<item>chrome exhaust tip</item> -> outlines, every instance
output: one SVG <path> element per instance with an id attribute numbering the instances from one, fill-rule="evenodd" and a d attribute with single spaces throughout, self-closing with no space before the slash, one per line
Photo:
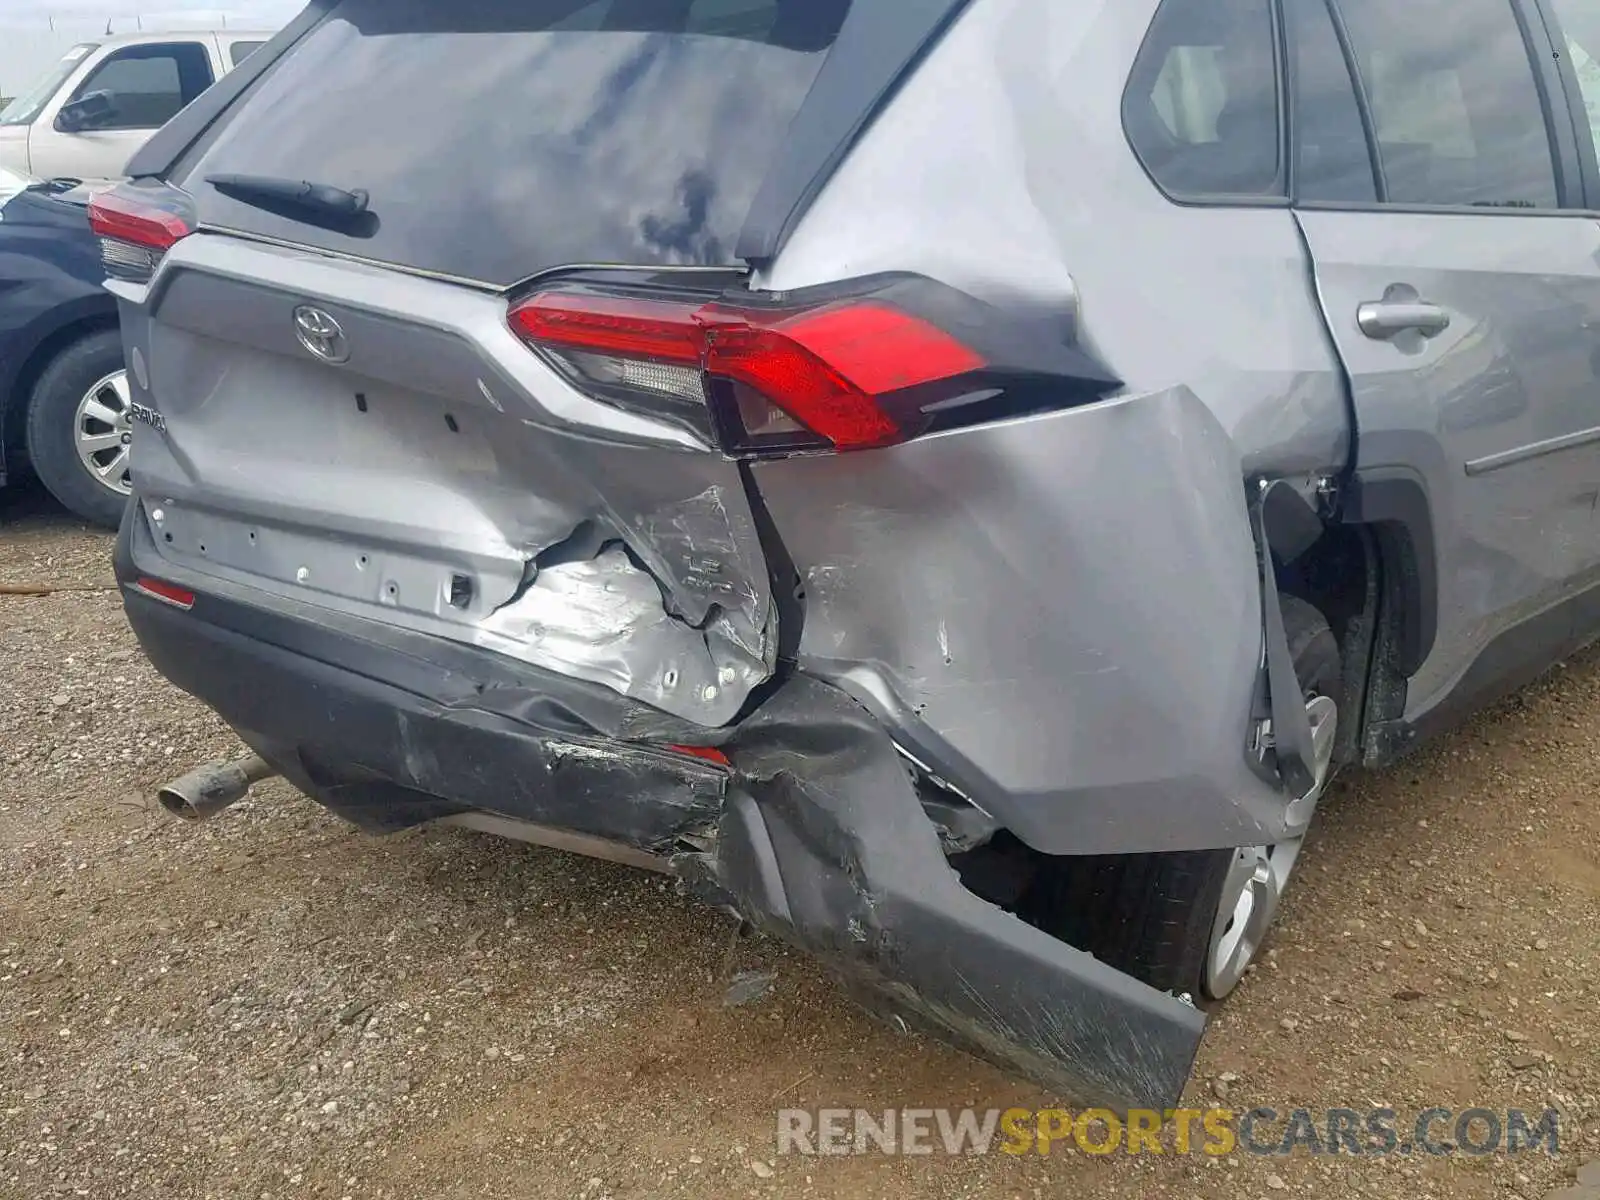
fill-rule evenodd
<path id="1" fill-rule="evenodd" d="M 172 815 L 186 821 L 197 822 L 207 820 L 244 798 L 254 784 L 278 773 L 259 756 L 252 755 L 234 761 L 210 763 L 199 767 L 160 788 L 157 793 L 158 802 Z"/>

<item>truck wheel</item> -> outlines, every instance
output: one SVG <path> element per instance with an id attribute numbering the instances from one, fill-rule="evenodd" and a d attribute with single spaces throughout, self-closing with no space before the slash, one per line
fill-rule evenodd
<path id="1" fill-rule="evenodd" d="M 29 397 L 26 419 L 26 450 L 33 471 L 58 502 L 83 519 L 113 529 L 119 524 L 131 490 L 128 467 L 131 430 L 128 387 L 120 335 L 115 329 L 86 334 L 61 350 L 42 372 Z"/>
<path id="2" fill-rule="evenodd" d="M 1057 859 L 1035 886 L 1040 890 L 1028 908 L 1045 919 L 1038 922 L 1056 936 L 1160 990 L 1189 996 L 1198 1003 L 1221 1000 L 1233 990 L 1254 958 L 1275 915 L 1303 843 L 1303 835 L 1276 845 L 1233 849 Z M 1294 664 L 1312 718 L 1318 749 L 1331 756 L 1341 684 L 1341 659 L 1338 644 L 1325 618 L 1313 605 L 1294 597 L 1283 597 L 1282 609 Z"/>

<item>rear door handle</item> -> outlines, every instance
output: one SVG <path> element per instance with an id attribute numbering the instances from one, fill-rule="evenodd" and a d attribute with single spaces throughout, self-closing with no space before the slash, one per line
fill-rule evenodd
<path id="1" fill-rule="evenodd" d="M 1419 300 L 1413 301 L 1386 300 L 1364 303 L 1359 306 L 1357 316 L 1358 325 L 1364 335 L 1375 340 L 1390 340 L 1402 332 L 1415 331 L 1427 339 L 1442 333 L 1450 326 L 1449 312 L 1440 306 Z"/>

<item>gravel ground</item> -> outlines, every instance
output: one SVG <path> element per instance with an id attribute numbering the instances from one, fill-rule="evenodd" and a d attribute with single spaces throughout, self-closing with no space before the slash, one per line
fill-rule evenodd
<path id="1" fill-rule="evenodd" d="M 1600 657 L 1576 661 L 1426 754 L 1391 771 L 1343 779 L 1327 804 L 1266 962 L 1211 1024 L 1190 1100 L 1236 1107 L 1560 1108 L 1563 1153 L 1378 1159 L 1033 1156 L 804 1158 L 774 1154 L 777 1107 L 1040 1107 L 1049 1098 L 953 1051 L 896 1033 L 857 1012 L 808 962 L 762 940 L 735 940 L 725 919 L 678 897 L 657 877 L 462 832 L 425 830 L 379 840 L 359 835 L 277 781 L 201 828 L 173 822 L 150 799 L 154 787 L 193 764 L 241 749 L 210 712 L 161 682 L 140 656 L 110 585 L 109 542 L 27 495 L 0 498 L 0 582 L 62 584 L 85 590 L 0 599 L 0 1189 L 4 1197 L 473 1197 L 996 1197 L 1517 1196 L 1540 1200 L 1600 1153 L 1596 927 L 1600 927 L 1600 816 L 1597 811 Z M 739 971 L 775 971 L 774 990 L 756 1004 L 723 1006 L 728 979 Z"/>

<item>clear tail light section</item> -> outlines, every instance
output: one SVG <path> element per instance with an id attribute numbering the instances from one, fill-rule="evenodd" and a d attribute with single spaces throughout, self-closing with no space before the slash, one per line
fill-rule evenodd
<path id="1" fill-rule="evenodd" d="M 1056 401 L 1098 397 L 1118 383 L 1074 347 L 1019 337 L 1004 315 L 970 297 L 918 276 L 888 276 L 807 292 L 765 295 L 734 288 L 709 296 L 586 278 L 544 286 L 511 306 L 512 330 L 587 393 L 605 401 L 691 426 L 715 439 L 725 451 L 740 456 L 860 450 L 890 446 L 939 428 L 1038 407 L 1038 380 L 1054 378 Z"/>
<path id="2" fill-rule="evenodd" d="M 90 227 L 100 240 L 103 263 L 110 277 L 143 283 L 150 280 L 168 250 L 197 227 L 192 202 L 185 192 L 166 184 L 135 181 L 118 185 L 94 195 L 89 206 Z"/>

